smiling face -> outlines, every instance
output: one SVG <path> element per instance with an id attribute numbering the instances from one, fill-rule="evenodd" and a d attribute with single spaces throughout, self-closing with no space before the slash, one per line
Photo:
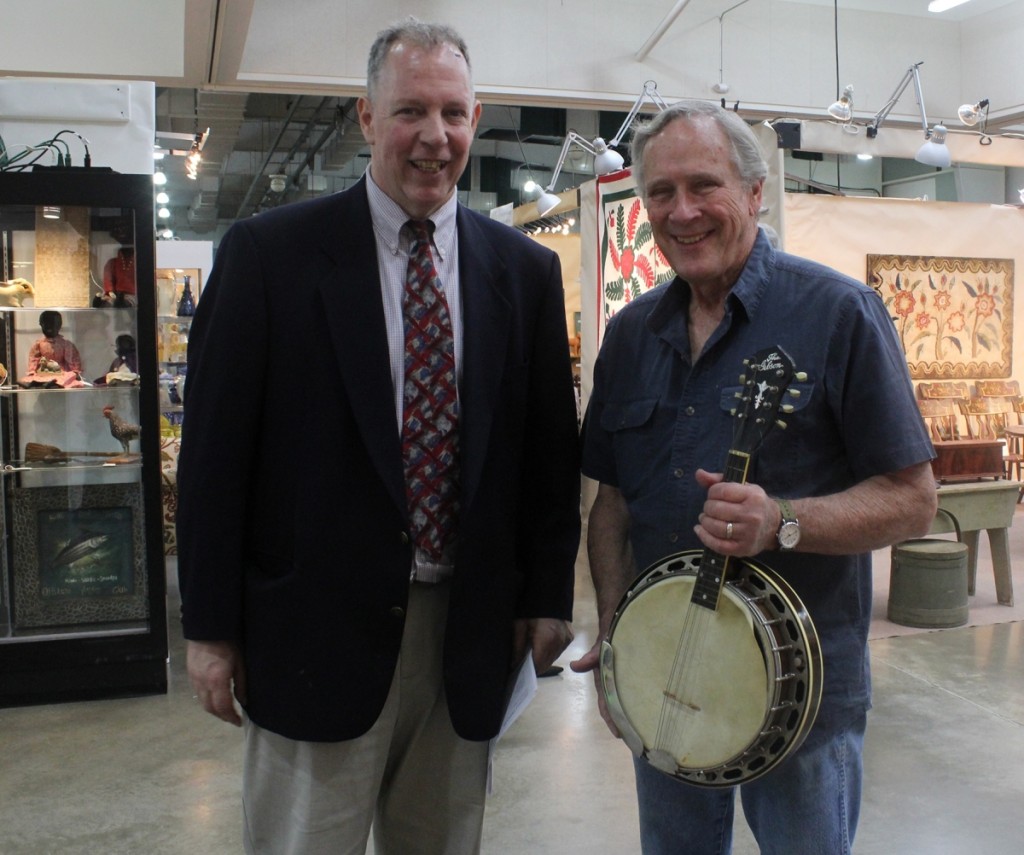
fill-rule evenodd
<path id="1" fill-rule="evenodd" d="M 648 142 L 644 156 L 643 177 L 647 209 L 657 244 L 677 274 L 698 290 L 725 293 L 736 283 L 756 238 L 763 182 L 759 180 L 752 185 L 741 178 L 727 136 L 711 118 L 675 119 Z"/>
<path id="2" fill-rule="evenodd" d="M 361 98 L 358 103 L 360 126 L 371 147 L 371 173 L 376 184 L 414 219 L 424 219 L 449 199 L 466 165 L 482 106 L 474 98 L 468 66 L 462 54 L 449 44 L 427 49 L 399 41 L 391 47 L 373 90 L 373 99 Z"/>

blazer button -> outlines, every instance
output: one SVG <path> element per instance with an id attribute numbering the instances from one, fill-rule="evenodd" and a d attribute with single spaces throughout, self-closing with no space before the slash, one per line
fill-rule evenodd
<path id="1" fill-rule="evenodd" d="M 394 606 L 389 610 L 389 614 L 393 617 L 397 619 L 403 619 L 405 615 L 405 611 L 402 607 Z"/>
<path id="2" fill-rule="evenodd" d="M 400 543 L 403 545 L 408 545 L 410 542 L 410 537 L 407 531 L 402 531 L 400 534 Z"/>

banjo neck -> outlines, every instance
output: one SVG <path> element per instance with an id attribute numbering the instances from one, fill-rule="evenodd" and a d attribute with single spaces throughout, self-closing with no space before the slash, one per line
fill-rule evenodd
<path id="1" fill-rule="evenodd" d="M 713 611 L 718 611 L 722 591 L 729 571 L 730 558 L 705 547 L 700 560 L 691 597 L 691 604 Z M 734 449 L 729 451 L 725 467 L 723 481 L 737 483 L 746 483 L 752 454 Z"/>

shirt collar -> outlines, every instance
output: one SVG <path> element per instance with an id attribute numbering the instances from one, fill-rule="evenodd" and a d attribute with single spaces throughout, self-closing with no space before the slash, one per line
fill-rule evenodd
<path id="1" fill-rule="evenodd" d="M 408 251 L 410 241 L 401 234 L 402 227 L 411 217 L 377 185 L 372 178 L 372 167 L 366 171 L 368 200 L 374 230 L 393 254 Z M 458 204 L 457 193 L 452 193 L 451 197 L 437 210 L 432 213 L 428 219 L 434 223 L 433 244 L 439 258 L 443 262 L 454 238 Z"/>
<path id="2" fill-rule="evenodd" d="M 758 228 L 758 233 L 752 250 L 738 279 L 731 289 L 727 299 L 727 307 L 740 307 L 748 319 L 753 318 L 774 271 L 776 260 L 776 252 L 762 230 Z M 659 330 L 674 316 L 688 305 L 690 290 L 688 283 L 677 276 L 669 285 L 651 314 L 650 325 L 653 330 Z"/>

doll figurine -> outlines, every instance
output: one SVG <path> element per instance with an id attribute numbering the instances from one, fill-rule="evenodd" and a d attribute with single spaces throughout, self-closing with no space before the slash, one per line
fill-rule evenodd
<path id="1" fill-rule="evenodd" d="M 54 386 L 69 388 L 89 385 L 81 380 L 82 367 L 80 354 L 75 345 L 61 335 L 62 317 L 58 311 L 48 310 L 41 313 L 39 322 L 43 336 L 31 345 L 28 356 L 28 374 L 18 381 L 22 387 Z"/>
<path id="2" fill-rule="evenodd" d="M 135 251 L 133 247 L 121 247 L 115 256 L 107 261 L 104 267 L 103 286 L 104 294 L 99 300 L 100 306 L 112 305 L 116 307 L 136 305 Z"/>
<path id="3" fill-rule="evenodd" d="M 95 380 L 95 385 L 138 385 L 139 381 L 136 344 L 134 338 L 127 334 L 120 334 L 115 341 L 115 349 L 116 355 L 107 373 L 102 377 Z"/>

